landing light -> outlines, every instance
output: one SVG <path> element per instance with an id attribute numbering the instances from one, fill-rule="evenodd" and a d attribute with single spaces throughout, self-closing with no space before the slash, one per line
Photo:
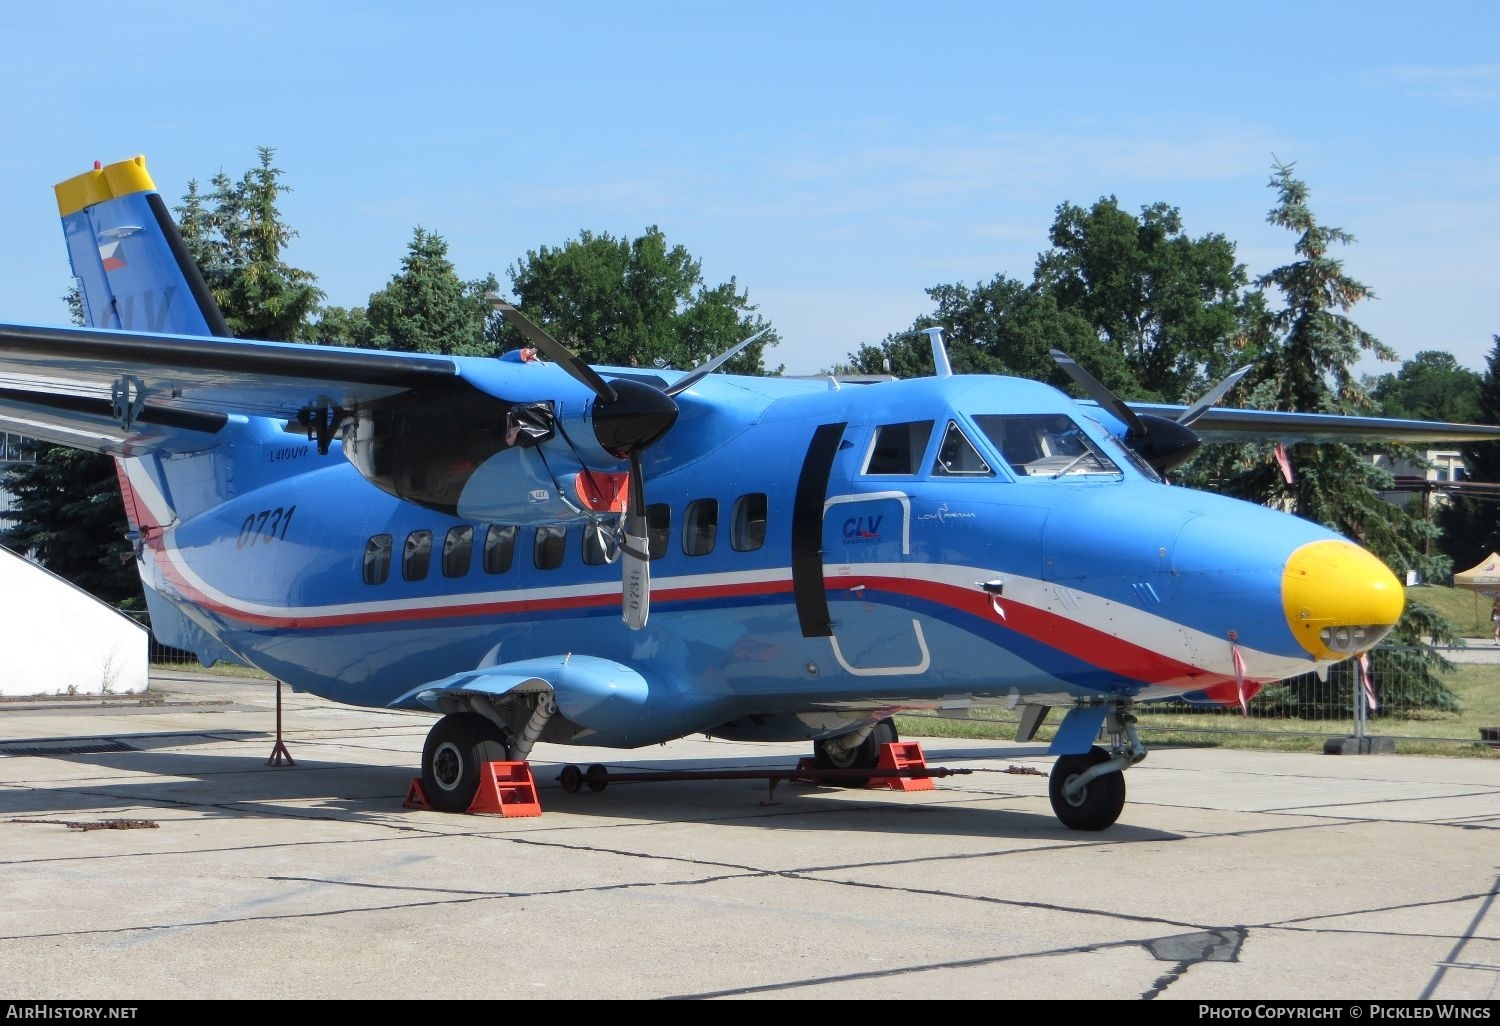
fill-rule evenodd
<path id="1" fill-rule="evenodd" d="M 1387 625 L 1351 625 L 1349 626 L 1325 627 L 1320 632 L 1320 639 L 1325 647 L 1335 653 L 1349 655 L 1369 650 L 1390 632 L 1391 627 Z"/>

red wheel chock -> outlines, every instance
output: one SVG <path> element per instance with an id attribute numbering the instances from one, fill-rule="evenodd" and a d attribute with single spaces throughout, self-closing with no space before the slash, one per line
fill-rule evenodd
<path id="1" fill-rule="evenodd" d="M 529 763 L 492 761 L 486 764 L 474 798 L 466 812 L 470 814 L 495 814 L 514 817 L 541 816 L 541 809 Z M 407 808 L 432 809 L 424 793 L 420 776 L 411 781 L 403 807 Z"/>
<path id="2" fill-rule="evenodd" d="M 895 742 L 882 745 L 875 770 L 819 770 L 815 759 L 810 757 L 800 759 L 795 773 L 786 778 L 810 784 L 868 773 L 872 775 L 864 785 L 866 789 L 883 788 L 904 791 L 914 791 L 935 789 L 934 776 L 947 775 L 950 771 L 940 769 L 929 774 L 920 744 L 913 742 Z"/>
<path id="3" fill-rule="evenodd" d="M 467 812 L 471 814 L 484 813 L 520 817 L 542 815 L 533 778 L 527 762 L 495 762 L 488 763 L 482 774 L 478 791 Z"/>
<path id="4" fill-rule="evenodd" d="M 925 756 L 917 742 L 893 742 L 882 745 L 876 770 L 891 771 L 890 775 L 874 775 L 865 786 L 869 788 L 886 788 L 902 791 L 914 791 L 935 789 L 933 778 L 921 772 L 926 770 Z"/>

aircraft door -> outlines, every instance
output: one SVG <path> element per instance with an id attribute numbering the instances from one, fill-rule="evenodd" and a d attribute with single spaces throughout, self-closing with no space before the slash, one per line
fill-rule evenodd
<path id="1" fill-rule="evenodd" d="M 876 492 L 830 496 L 824 506 L 822 549 L 824 556 L 823 581 L 829 609 L 831 647 L 841 667 L 852 674 L 874 676 L 925 672 L 931 660 L 920 623 L 913 615 L 907 580 L 907 563 L 910 557 L 911 499 L 905 491 L 887 490 Z"/>

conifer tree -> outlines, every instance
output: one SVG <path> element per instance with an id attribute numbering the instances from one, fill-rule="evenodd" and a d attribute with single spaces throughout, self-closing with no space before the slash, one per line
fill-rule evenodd
<path id="1" fill-rule="evenodd" d="M 290 190 L 281 182 L 283 172 L 273 165 L 274 148 L 258 147 L 259 166 L 245 172 L 237 182 L 222 170 L 212 178 L 213 192 L 206 198 L 199 193 L 196 181 L 191 181 L 182 205 L 176 208 L 178 228 L 235 337 L 280 341 L 300 341 L 305 339 L 309 320 L 323 296 L 312 273 L 289 265 L 283 252 L 297 233 L 283 222 L 278 205 L 281 194 Z"/>
<path id="2" fill-rule="evenodd" d="M 401 271 L 392 278 L 384 290 L 371 295 L 365 314 L 370 337 L 364 344 L 383 349 L 451 355 L 483 355 L 493 353 L 495 345 L 486 333 L 491 311 L 484 295 L 497 286 L 493 276 L 484 281 L 468 283 L 461 281 L 447 255 L 448 245 L 442 237 L 416 226 Z"/>
<path id="3" fill-rule="evenodd" d="M 1254 286 L 1279 294 L 1282 305 L 1266 302 L 1262 322 L 1256 326 L 1259 351 L 1245 405 L 1287 411 L 1370 415 L 1376 405 L 1354 376 L 1354 365 L 1366 352 L 1393 361 L 1396 353 L 1353 321 L 1348 312 L 1359 302 L 1375 297 L 1370 288 L 1348 276 L 1332 248 L 1355 241 L 1350 232 L 1320 224 L 1310 209 L 1306 184 L 1294 176 L 1294 165 L 1276 163 L 1270 184 L 1279 198 L 1267 221 L 1296 233 L 1295 260 L 1257 278 Z M 1293 475 L 1288 481 L 1270 444 L 1212 447 L 1196 459 L 1182 479 L 1287 510 L 1331 528 L 1376 553 L 1401 580 L 1414 570 L 1421 580 L 1444 580 L 1450 568 L 1448 559 L 1430 550 L 1434 526 L 1381 498 L 1381 489 L 1392 483 L 1389 472 L 1376 466 L 1371 455 L 1392 447 L 1303 442 L 1286 449 Z M 1384 644 L 1371 655 L 1376 678 L 1403 683 L 1402 693 L 1384 696 L 1383 709 L 1455 708 L 1456 698 L 1438 676 L 1452 667 L 1424 641 L 1456 641 L 1456 627 L 1427 605 L 1409 599 L 1403 618 Z"/>

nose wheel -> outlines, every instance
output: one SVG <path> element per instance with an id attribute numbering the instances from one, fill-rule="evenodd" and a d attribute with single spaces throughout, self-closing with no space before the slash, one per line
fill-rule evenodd
<path id="1" fill-rule="evenodd" d="M 1116 822 L 1124 807 L 1126 788 L 1123 772 L 1117 769 L 1090 776 L 1088 771 L 1112 761 L 1112 755 L 1096 745 L 1086 754 L 1061 756 L 1055 761 L 1049 780 L 1049 796 L 1054 813 L 1065 826 L 1076 830 L 1097 831 L 1105 829 Z"/>

